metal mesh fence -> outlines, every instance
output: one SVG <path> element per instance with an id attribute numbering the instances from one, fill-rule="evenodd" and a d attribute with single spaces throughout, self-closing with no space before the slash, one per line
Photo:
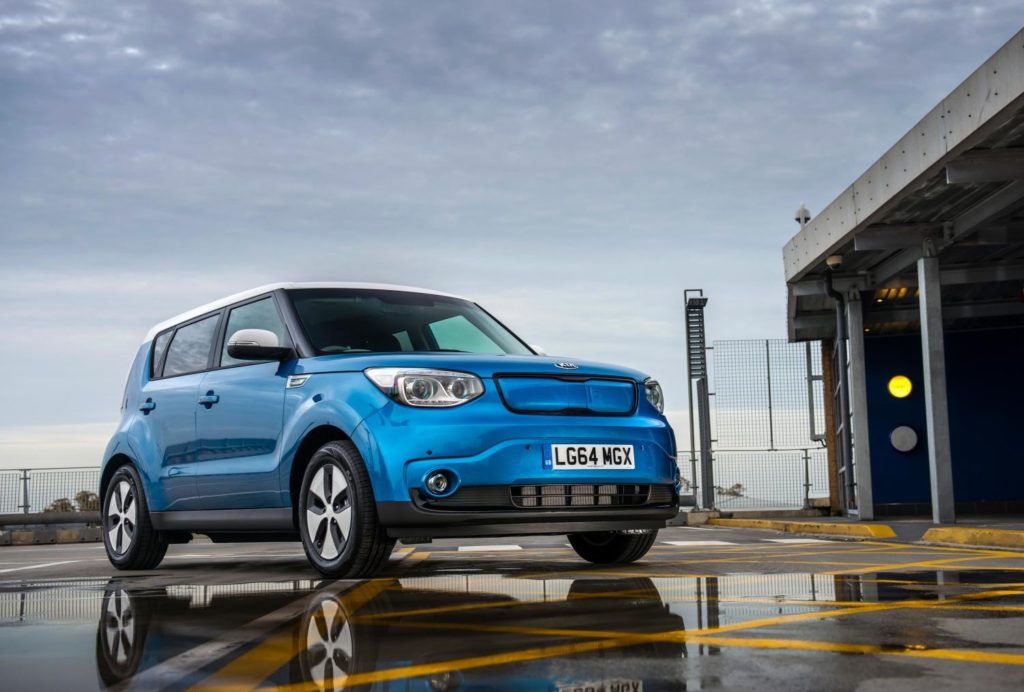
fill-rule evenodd
<path id="1" fill-rule="evenodd" d="M 820 347 L 802 343 L 790 343 L 784 340 L 740 340 L 714 342 L 714 421 L 716 444 L 725 449 L 750 449 L 765 450 L 806 448 L 823 433 L 824 411 L 824 397 L 820 378 L 822 365 Z"/>
<path id="2" fill-rule="evenodd" d="M 810 499 L 829 496 L 827 454 L 821 443 L 824 438 L 824 401 L 821 349 L 818 343 L 792 344 L 784 340 L 715 341 L 713 348 L 714 404 L 711 423 L 715 432 L 712 449 L 712 465 L 715 507 L 719 509 L 783 509 L 808 507 Z M 699 464 L 693 470 L 688 453 L 679 457 L 684 493 L 692 493 L 701 483 Z"/>
<path id="3" fill-rule="evenodd" d="M 0 513 L 12 513 L 22 511 L 21 505 L 23 504 L 22 485 L 22 472 L 11 470 L 9 471 L 0 471 Z"/>
<path id="4" fill-rule="evenodd" d="M 750 509 L 794 509 L 807 507 L 811 499 L 829 497 L 827 458 L 826 450 L 819 448 L 809 448 L 805 450 L 767 451 L 736 450 L 732 451 L 715 450 L 713 454 L 712 467 L 715 490 L 715 508 L 723 510 Z M 702 482 L 699 460 L 694 471 L 688 453 L 681 453 L 678 458 L 683 494 L 691 494 Z"/>
<path id="5" fill-rule="evenodd" d="M 70 512 L 81 511 L 99 511 L 98 491 L 100 468 L 46 468 L 11 471 L 0 471 L 0 513 L 30 513 L 52 511 Z M 26 493 L 28 502 L 25 507 Z"/>

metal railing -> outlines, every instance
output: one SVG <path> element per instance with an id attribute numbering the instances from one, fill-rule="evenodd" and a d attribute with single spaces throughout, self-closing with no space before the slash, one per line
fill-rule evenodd
<path id="1" fill-rule="evenodd" d="M 58 512 L 91 512 L 100 511 L 98 494 L 100 468 L 66 467 L 5 470 L 0 471 L 0 514 Z"/>
<path id="2" fill-rule="evenodd" d="M 715 508 L 722 510 L 749 509 L 810 509 L 814 498 L 828 498 L 829 491 L 826 449 L 816 447 L 786 450 L 714 450 L 712 458 Z M 692 463 L 688 451 L 678 454 L 677 461 L 681 476 L 684 494 L 693 494 L 702 482 L 699 463 Z"/>

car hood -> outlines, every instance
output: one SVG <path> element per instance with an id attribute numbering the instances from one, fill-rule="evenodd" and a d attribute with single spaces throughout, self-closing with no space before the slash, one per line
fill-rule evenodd
<path id="1" fill-rule="evenodd" d="M 296 374 L 362 371 L 372 367 L 411 367 L 445 369 L 469 372 L 485 378 L 507 373 L 595 375 L 599 376 L 628 378 L 642 383 L 647 377 L 644 373 L 624 367 L 564 357 L 472 354 L 452 353 L 407 353 L 379 354 L 345 354 L 320 356 L 300 360 Z M 558 363 L 570 363 L 576 365 L 575 370 L 556 367 Z"/>

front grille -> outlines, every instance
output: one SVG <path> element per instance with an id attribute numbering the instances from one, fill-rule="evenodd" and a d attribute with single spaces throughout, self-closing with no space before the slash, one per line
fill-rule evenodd
<path id="1" fill-rule="evenodd" d="M 495 511 L 521 509 L 528 510 L 652 506 L 667 505 L 673 502 L 673 490 L 671 485 L 623 484 L 547 484 L 543 485 L 506 486 L 463 486 L 451 495 L 443 498 L 432 498 L 415 490 L 413 495 L 418 505 L 428 509 L 456 511 Z"/>
<path id="2" fill-rule="evenodd" d="M 531 374 L 514 373 L 493 375 L 497 390 L 506 408 L 515 413 L 541 415 L 606 416 L 630 416 L 635 411 L 637 403 L 637 384 L 632 380 L 625 378 L 579 374 Z"/>
<path id="3" fill-rule="evenodd" d="M 576 484 L 572 485 L 532 485 L 512 487 L 512 502 L 519 508 L 561 508 L 607 506 L 634 506 L 646 504 L 650 493 L 650 485 L 619 484 L 593 485 L 589 484 Z"/>

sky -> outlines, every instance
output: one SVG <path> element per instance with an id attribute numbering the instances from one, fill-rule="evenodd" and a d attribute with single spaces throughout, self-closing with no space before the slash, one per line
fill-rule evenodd
<path id="1" fill-rule="evenodd" d="M 664 383 L 670 416 L 685 444 L 686 403 L 682 291 L 702 287 L 707 295 L 710 339 L 785 338 L 785 296 L 781 249 L 797 229 L 793 213 L 802 202 L 819 211 L 930 109 L 1022 26 L 1024 7 L 1018 0 L 772 2 L 768 0 L 700 0 L 668 2 L 540 1 L 71 2 L 6 0 L 0 7 L 0 358 L 9 371 L 0 398 L 0 467 L 97 465 L 114 426 L 128 366 L 149 326 L 196 305 L 271 281 L 348 280 L 418 285 L 472 297 L 525 338 L 553 354 L 618 363 L 646 371 Z"/>

